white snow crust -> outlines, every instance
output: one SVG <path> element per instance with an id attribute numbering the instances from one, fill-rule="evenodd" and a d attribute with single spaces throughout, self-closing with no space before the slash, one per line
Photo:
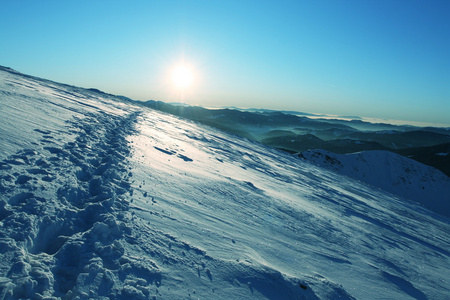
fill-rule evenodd
<path id="1" fill-rule="evenodd" d="M 131 103 L 114 96 L 47 81 L 0 67 L 0 299 L 360 299 L 447 299 L 450 294 L 450 220 L 416 203 L 405 200 L 356 180 L 325 169 L 263 145 L 201 125 Z"/>

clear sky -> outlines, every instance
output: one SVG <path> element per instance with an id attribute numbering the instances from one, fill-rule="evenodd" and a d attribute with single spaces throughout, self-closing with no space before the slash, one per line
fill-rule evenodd
<path id="1" fill-rule="evenodd" d="M 272 1 L 252 0 L 230 1 L 70 1 L 0 0 L 0 64 L 28 74 L 83 87 L 94 87 L 111 93 L 124 95 L 137 100 L 153 99 L 168 102 L 184 102 L 195 105 L 251 107 L 418 121 L 450 124 L 450 0 L 386 0 Z M 192 84 L 181 89 L 170 80 L 172 70 L 183 61 L 193 74 Z"/>

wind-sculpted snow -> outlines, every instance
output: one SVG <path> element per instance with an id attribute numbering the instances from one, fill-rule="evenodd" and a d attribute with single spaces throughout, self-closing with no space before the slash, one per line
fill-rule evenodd
<path id="1" fill-rule="evenodd" d="M 438 170 L 415 161 L 388 151 L 366 151 L 358 153 L 341 155 L 322 150 L 309 150 L 298 155 L 300 157 L 320 166 L 335 171 L 339 173 L 367 183 L 399 196 L 422 204 L 426 207 L 430 208 L 437 212 L 450 217 L 450 178 Z"/>
<path id="2" fill-rule="evenodd" d="M 417 271 L 416 265 L 423 264 L 423 259 L 440 260 L 445 264 L 449 263 L 448 235 L 441 230 L 448 227 L 448 221 L 414 204 L 403 201 L 358 183 L 296 160 L 290 156 L 258 144 L 174 118 L 151 111 L 138 117 L 140 134 L 131 138 L 135 150 L 134 157 L 139 170 L 135 176 L 135 206 L 142 208 L 148 202 L 151 206 L 150 210 L 139 210 L 138 215 L 190 244 L 196 244 L 206 253 L 215 253 L 214 257 L 229 262 L 247 262 L 258 268 L 263 266 L 294 277 L 296 281 L 305 280 L 302 284 L 318 292 L 319 298 L 334 299 L 344 292 L 330 282 L 343 284 L 347 298 L 348 291 L 358 298 L 377 298 L 381 295 L 398 299 L 413 297 L 423 299 L 423 290 L 432 285 L 423 281 L 430 276 L 446 276 L 450 274 L 445 268 L 438 272 L 434 270 L 437 260 L 429 271 L 421 265 L 421 271 Z M 435 297 L 444 299 L 447 288 L 440 284 Z M 175 155 L 181 153 L 190 158 L 189 162 L 182 161 Z M 409 279 L 414 277 L 422 286 L 418 289 Z M 292 298 L 270 295 L 271 299 L 288 299 Z M 323 286 L 329 286 L 332 292 L 327 295 Z M 212 274 L 223 273 L 209 266 Z M 267 297 L 264 291 L 253 291 Z"/>
<path id="3" fill-rule="evenodd" d="M 93 90 L 86 90 L 42 80 L 1 68 L 0 73 L 0 100 L 5 109 L 0 112 L 0 193 L 0 299 L 11 299 L 343 299 L 446 299 L 449 293 L 450 221 L 414 203 L 403 200 L 354 180 L 323 169 L 266 146 L 204 126 L 127 102 L 120 98 Z"/>

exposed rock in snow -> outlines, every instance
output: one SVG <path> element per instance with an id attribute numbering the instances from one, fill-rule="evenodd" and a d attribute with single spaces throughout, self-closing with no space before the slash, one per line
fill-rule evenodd
<path id="1" fill-rule="evenodd" d="M 449 295 L 450 220 L 411 202 L 405 201 L 363 183 L 313 165 L 271 148 L 204 126 L 127 102 L 123 98 L 43 80 L 0 67 L 0 299 L 69 299 L 360 299 L 364 298 L 417 299 L 444 299 Z"/>
<path id="2" fill-rule="evenodd" d="M 337 154 L 322 150 L 311 150 L 300 153 L 298 156 L 325 168 L 335 171 L 340 174 L 345 175 L 364 182 L 409 200 L 415 201 L 437 212 L 450 217 L 450 178 L 437 169 L 420 163 L 416 161 L 388 151 L 367 151 L 351 154 Z"/>

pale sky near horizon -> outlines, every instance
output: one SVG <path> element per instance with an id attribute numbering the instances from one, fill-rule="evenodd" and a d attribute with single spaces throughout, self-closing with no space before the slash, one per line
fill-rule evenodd
<path id="1" fill-rule="evenodd" d="M 273 1 L 35 1 L 28 0 L 10 1 L 1 0 L 0 5 L 0 65 L 10 67 L 24 73 L 78 86 L 97 88 L 106 92 L 123 95 L 138 100 L 154 99 L 169 102 L 185 102 L 193 105 L 250 107 L 417 121 L 450 124 L 450 0 L 419 1 L 415 0 Z M 172 70 L 183 61 L 193 73 L 192 85 L 180 90 L 170 79 Z"/>

